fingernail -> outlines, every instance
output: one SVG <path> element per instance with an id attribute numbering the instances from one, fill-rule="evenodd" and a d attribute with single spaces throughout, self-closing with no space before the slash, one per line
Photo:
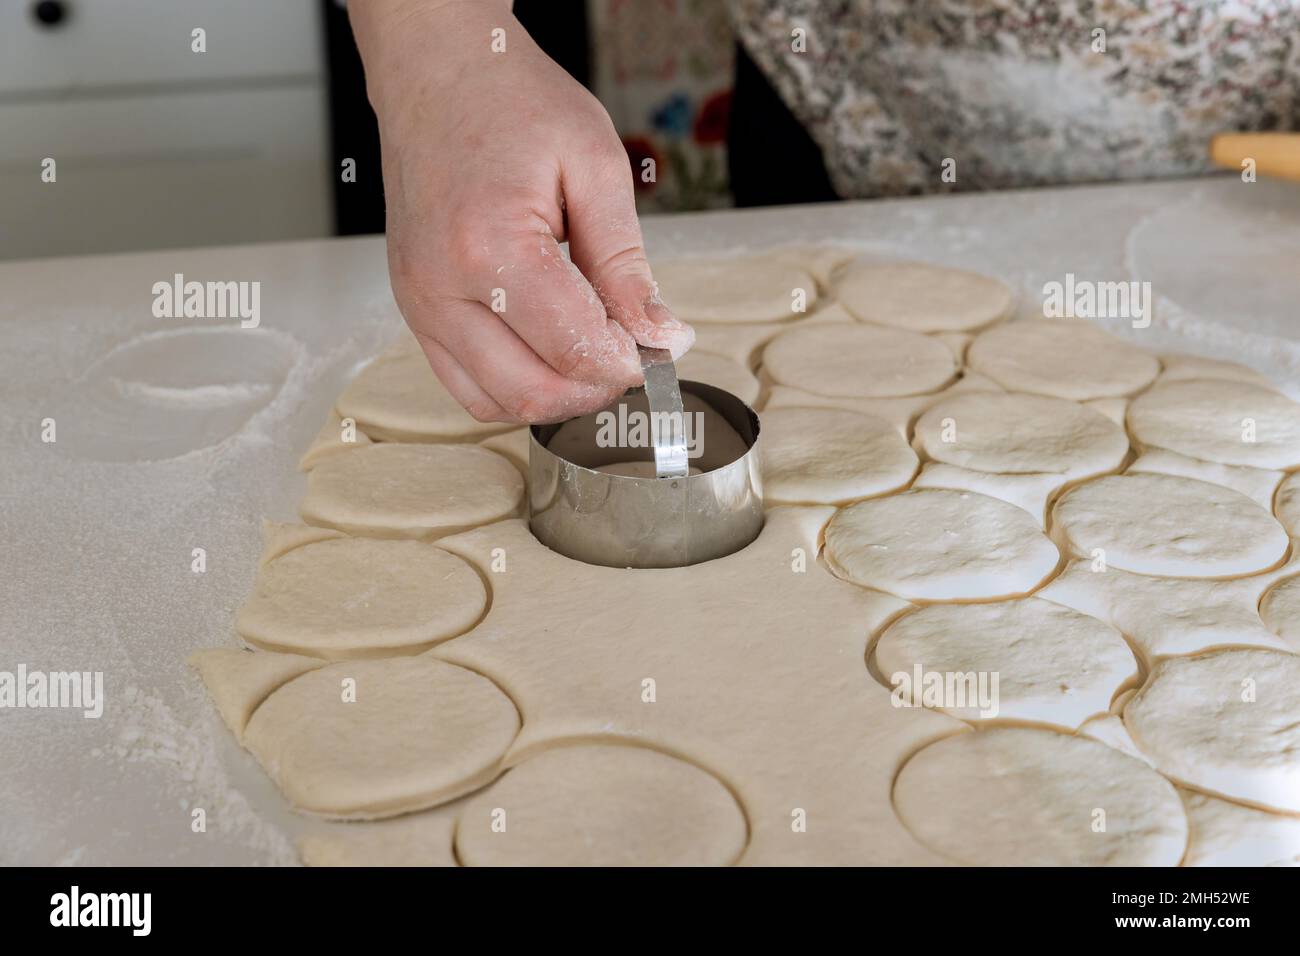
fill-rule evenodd
<path id="1" fill-rule="evenodd" d="M 681 329 L 686 327 L 659 298 L 657 291 L 653 296 L 646 300 L 643 305 L 646 317 L 656 326 L 668 329 Z"/>

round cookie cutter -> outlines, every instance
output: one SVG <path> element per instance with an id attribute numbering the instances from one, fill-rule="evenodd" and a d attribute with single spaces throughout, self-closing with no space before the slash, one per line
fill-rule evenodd
<path id="1" fill-rule="evenodd" d="M 755 540 L 763 524 L 758 415 L 743 401 L 725 390 L 695 381 L 678 381 L 670 357 L 660 350 L 642 350 L 647 386 L 632 388 L 604 410 L 556 424 L 531 426 L 528 486 L 530 528 L 539 541 L 560 554 L 591 564 L 625 568 L 666 568 L 695 564 L 731 554 Z M 608 441 L 610 434 L 633 434 L 623 427 L 639 419 L 651 441 L 634 444 Z M 613 474 L 599 469 L 631 462 L 635 474 Z M 735 431 L 713 442 L 707 438 L 710 422 L 713 428 Z M 677 419 L 662 417 L 675 411 Z"/>

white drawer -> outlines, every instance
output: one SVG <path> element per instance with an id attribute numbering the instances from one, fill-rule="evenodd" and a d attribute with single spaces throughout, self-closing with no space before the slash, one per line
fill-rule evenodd
<path id="1" fill-rule="evenodd" d="M 36 0 L 0 0 L 0 97 L 8 101 L 25 92 L 187 84 L 256 77 L 318 76 L 323 73 L 323 44 L 318 0 L 62 0 L 68 14 L 55 27 L 42 26 L 31 13 Z M 191 52 L 191 31 L 198 26 L 206 30 L 207 53 Z"/>
<path id="2" fill-rule="evenodd" d="M 332 195 L 324 90 L 318 83 L 278 88 L 52 102 L 0 104 L 0 259 L 325 236 L 332 232 Z M 41 182 L 41 160 L 47 156 L 57 159 L 57 183 Z"/>

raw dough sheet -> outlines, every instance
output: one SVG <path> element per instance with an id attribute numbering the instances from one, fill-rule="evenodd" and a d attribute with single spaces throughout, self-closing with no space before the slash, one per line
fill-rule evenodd
<path id="1" fill-rule="evenodd" d="M 1062 794 L 1034 851 L 1101 862 L 1295 861 L 1293 807 L 1273 797 L 1267 775 L 1242 793 L 1223 793 L 1230 766 L 1207 766 L 1192 737 L 1151 732 L 1191 677 L 1158 666 L 1160 655 L 1243 654 L 1251 675 L 1217 662 L 1199 682 L 1256 680 L 1258 693 L 1284 693 L 1295 649 L 1287 582 L 1300 568 L 1246 545 L 1219 561 L 1212 519 L 1202 519 L 1190 559 L 1107 539 L 1094 521 L 1057 528 L 1052 509 L 1081 476 L 1134 469 L 1179 479 L 1179 501 L 1199 517 L 1223 510 L 1222 496 L 1198 494 L 1197 481 L 1235 492 L 1227 509 L 1273 534 L 1266 487 L 1293 470 L 1288 422 L 1261 456 L 1223 454 L 1221 442 L 1188 438 L 1184 421 L 1144 423 L 1144 434 L 1175 447 L 1137 447 L 1112 467 L 1106 429 L 1087 416 L 1085 441 L 1036 455 L 989 440 L 939 460 L 943 406 L 923 444 L 913 442 L 915 420 L 956 390 L 1010 393 L 1029 386 L 979 348 L 979 317 L 936 329 L 932 312 L 873 337 L 894 347 L 925 336 L 925 366 L 873 390 L 818 383 L 802 350 L 767 372 L 763 350 L 800 325 L 868 324 L 836 306 L 835 271 L 841 258 L 942 263 L 1002 279 L 1015 295 L 1010 318 L 995 295 L 983 309 L 1000 328 L 1034 315 L 1037 291 L 1073 256 L 1097 274 L 1166 276 L 1165 250 L 1198 214 L 1206 232 L 1233 228 L 1247 212 L 1300 235 L 1300 207 L 1265 183 L 1241 210 L 1228 183 L 997 196 L 998 242 L 988 242 L 992 197 L 846 206 L 812 214 L 720 214 L 695 235 L 673 220 L 647 223 L 652 257 L 803 243 L 776 256 L 818 284 L 809 315 L 782 315 L 770 288 L 757 315 L 696 311 L 709 326 L 697 367 L 732 389 L 756 389 L 759 408 L 826 408 L 829 422 L 872 416 L 863 432 L 890 456 L 861 464 L 817 452 L 799 428 L 785 459 L 783 492 L 758 543 L 702 568 L 648 574 L 685 598 L 689 630 L 667 641 L 637 609 L 657 599 L 632 573 L 576 566 L 539 548 L 518 518 L 516 481 L 493 463 L 499 493 L 417 518 L 412 535 L 390 534 L 409 514 L 332 490 L 324 528 L 301 525 L 299 458 L 313 470 L 367 446 L 339 441 L 334 403 L 368 360 L 395 342 L 400 328 L 387 288 L 381 246 L 372 240 L 95 259 L 70 280 L 63 263 L 0 266 L 0 342 L 8 356 L 0 391 L 20 427 L 5 440 L 18 465 L 0 476 L 5 538 L 0 580 L 29 625 L 6 635 L 5 650 L 29 667 L 104 672 L 107 699 L 102 721 L 54 710 L 6 713 L 4 804 L 16 808 L 0 828 L 0 862 L 480 863 L 585 862 L 577 848 L 592 840 L 608 851 L 597 863 L 1015 863 L 1016 843 L 952 845 L 952 818 L 920 797 L 955 764 L 921 758 L 941 743 L 959 748 L 973 814 L 1034 813 L 1036 794 Z M 1010 600 L 1045 600 L 1098 623 L 1079 630 L 1107 654 L 1105 669 L 1065 683 L 1110 706 L 1052 709 L 1052 668 L 1029 669 L 1010 701 L 1038 721 L 984 749 L 956 743 L 1000 728 L 959 707 L 894 707 L 875 643 L 951 581 Z M 410 608 L 396 647 L 343 619 L 323 650 L 301 635 L 238 652 L 235 615 L 276 561 L 290 561 L 270 595 L 316 576 L 309 547 L 355 576 L 367 561 L 336 548 L 343 528 L 391 548 L 432 548 L 454 560 L 421 561 L 427 575 L 443 566 L 472 593 Z M 897 575 L 823 548 L 823 533 L 858 500 L 889 502 L 913 483 L 920 498 L 978 501 L 980 519 L 1004 535 L 1014 574 L 943 564 L 945 549 L 903 533 L 958 531 L 900 518 L 888 542 L 932 558 L 907 567 L 921 589 L 890 593 Z M 1273 388 L 1295 396 L 1300 361 L 1265 293 L 1249 336 L 1223 329 L 1233 317 L 1168 281 L 1151 330 L 1108 327 L 1127 348 L 1243 360 Z M 264 279 L 264 329 L 168 325 L 128 306 L 138 288 L 176 270 Z M 341 678 L 355 678 L 375 737 L 356 738 L 367 772 L 340 776 L 310 719 L 294 730 L 275 716 L 334 706 Z M 476 748 L 434 740 L 403 746 L 437 708 L 383 689 L 389 667 L 403 677 L 424 666 Z M 413 415 L 388 436 L 472 444 L 519 468 L 519 431 L 491 435 Z M 1151 386 L 1137 359 L 1078 397 L 1109 420 L 1124 419 L 1128 394 Z M 1090 837 L 1094 792 L 1077 793 L 1079 776 L 1119 767 L 1097 792 L 1122 852 Z M 971 629 L 944 628 L 943 666 L 987 669 Z M 1164 383 L 1246 380 L 1250 373 L 1163 359 Z M 231 651 L 198 664 L 221 694 L 219 712 L 184 659 L 201 647 Z M 1300 282 L 1245 272 L 1235 310 L 1252 316 L 1252 290 Z M 262 758 L 302 810 L 362 822 L 330 822 L 297 813 L 234 734 Z M 1097 576 L 1077 546 L 1118 548 L 1115 566 Z M 1020 789 L 1010 792 L 971 780 L 998 763 Z M 1205 610 L 1176 641 L 1164 616 L 1190 608 Z M 847 254 L 806 257 L 812 239 L 839 236 Z M 1232 730 L 1251 739 L 1270 729 L 1241 707 Z M 1086 227 L 1066 244 L 1054 224 L 1087 209 Z M 590 780 L 584 814 L 572 815 L 574 775 Z M 1124 707 L 1152 679 L 1132 733 Z M 1258 710 L 1283 727 L 1294 697 Z M 257 628 L 284 627 L 284 609 L 262 608 Z M 369 599 L 364 586 L 334 596 L 353 610 Z M 58 419 L 58 443 L 40 442 L 40 421 Z M 911 628 L 904 663 L 929 632 Z M 204 835 L 189 827 L 196 808 L 210 820 Z M 491 830 L 497 808 L 518 827 Z"/>

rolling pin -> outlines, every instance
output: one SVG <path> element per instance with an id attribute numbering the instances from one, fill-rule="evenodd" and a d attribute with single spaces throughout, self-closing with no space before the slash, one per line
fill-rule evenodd
<path id="1" fill-rule="evenodd" d="M 1226 133 L 1213 136 L 1210 146 L 1210 158 L 1217 166 L 1240 171 L 1243 159 L 1254 159 L 1258 174 L 1300 181 L 1300 133 Z"/>

